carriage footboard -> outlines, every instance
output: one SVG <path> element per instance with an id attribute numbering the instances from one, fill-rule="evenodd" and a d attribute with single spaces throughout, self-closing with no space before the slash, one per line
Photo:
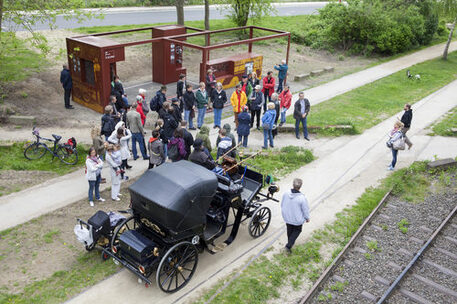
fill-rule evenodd
<path id="1" fill-rule="evenodd" d="M 136 275 L 147 284 L 151 285 L 152 283 L 148 278 L 144 276 L 141 272 L 126 261 L 122 259 L 121 259 L 111 252 L 111 250 L 109 249 L 104 248 L 103 251 L 105 253 L 112 257 L 114 259 Z"/>

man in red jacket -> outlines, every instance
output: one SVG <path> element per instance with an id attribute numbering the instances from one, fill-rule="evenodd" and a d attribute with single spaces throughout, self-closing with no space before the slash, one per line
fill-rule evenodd
<path id="1" fill-rule="evenodd" d="M 280 93 L 279 97 L 280 101 L 280 111 L 281 117 L 279 126 L 282 126 L 286 121 L 286 113 L 289 108 L 290 108 L 292 96 L 288 85 L 284 85 L 284 90 Z"/>
<path id="2" fill-rule="evenodd" d="M 262 91 L 264 95 L 264 102 L 263 106 L 264 110 L 264 114 L 266 111 L 266 106 L 269 101 L 271 101 L 271 96 L 274 92 L 275 82 L 275 80 L 273 76 L 273 72 L 272 71 L 268 71 L 267 76 L 263 78 L 263 86 Z M 268 97 L 268 102 L 267 100 Z"/>

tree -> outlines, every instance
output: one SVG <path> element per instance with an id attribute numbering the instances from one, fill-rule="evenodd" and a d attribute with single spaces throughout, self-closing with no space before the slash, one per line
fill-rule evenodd
<path id="1" fill-rule="evenodd" d="M 452 22 L 448 39 L 443 52 L 443 59 L 447 61 L 449 47 L 452 39 L 457 20 L 457 0 L 441 0 L 443 1 L 439 1 L 440 9 L 441 13 Z"/>
<path id="2" fill-rule="evenodd" d="M 182 25 L 184 25 L 184 0 L 176 0 L 177 19 L 177 24 Z"/>
<path id="3" fill-rule="evenodd" d="M 0 0 L 0 40 L 3 29 L 2 26 L 6 28 L 6 32 L 9 32 L 9 37 L 15 38 L 14 31 L 17 29 L 22 29 L 28 31 L 31 35 L 30 42 L 45 54 L 50 50 L 45 36 L 35 30 L 35 27 L 38 23 L 47 24 L 51 30 L 56 28 L 56 19 L 58 15 L 62 15 L 66 20 L 74 18 L 79 21 L 96 16 L 96 13 L 89 11 L 84 11 L 80 9 L 84 7 L 84 0 L 35 0 L 31 1 L 27 0 Z M 0 53 L 3 51 L 0 46 Z"/>
<path id="4" fill-rule="evenodd" d="M 209 22 L 209 17 L 210 13 L 209 8 L 209 0 L 205 0 L 204 5 L 205 3 L 205 18 L 204 20 L 205 30 L 209 30 L 210 29 Z"/>
<path id="5" fill-rule="evenodd" d="M 230 12 L 229 17 L 233 20 L 235 24 L 241 27 L 246 26 L 250 17 L 255 20 L 258 20 L 264 16 L 268 15 L 274 11 L 274 9 L 271 4 L 271 0 L 226 0 L 226 2 L 232 9 L 231 14 Z"/>

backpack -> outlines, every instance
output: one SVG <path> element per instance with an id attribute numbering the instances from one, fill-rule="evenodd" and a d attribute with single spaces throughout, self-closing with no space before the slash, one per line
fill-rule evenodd
<path id="1" fill-rule="evenodd" d="M 168 149 L 168 156 L 171 160 L 175 160 L 177 159 L 179 155 L 178 146 L 177 144 L 172 144 Z"/>
<path id="2" fill-rule="evenodd" d="M 107 121 L 103 121 L 103 123 L 101 133 L 102 135 L 106 135 L 107 136 L 111 135 L 115 128 L 113 125 L 113 121 L 111 120 Z"/>
<path id="3" fill-rule="evenodd" d="M 149 109 L 147 105 L 146 100 L 143 100 L 142 107 L 143 112 L 146 116 L 147 114 L 148 112 L 149 114 Z"/>
<path id="4" fill-rule="evenodd" d="M 71 148 L 75 149 L 77 145 L 76 139 L 73 137 L 72 137 L 68 139 L 66 143 L 66 145 L 70 146 Z"/>
<path id="5" fill-rule="evenodd" d="M 158 112 L 159 110 L 162 106 L 160 103 L 160 99 L 159 94 L 157 94 L 151 99 L 150 104 L 150 109 L 153 111 Z"/>

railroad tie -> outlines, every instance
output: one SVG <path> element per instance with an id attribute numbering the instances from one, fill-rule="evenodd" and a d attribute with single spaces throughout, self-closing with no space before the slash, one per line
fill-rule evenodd
<path id="1" fill-rule="evenodd" d="M 420 275 L 416 274 L 412 274 L 412 278 L 413 277 L 432 288 L 450 296 L 457 298 L 457 292 L 448 288 L 429 279 Z"/>
<path id="2" fill-rule="evenodd" d="M 400 288 L 399 291 L 401 294 L 417 303 L 422 304 L 433 304 L 435 303 L 431 302 L 424 298 L 404 288 Z"/>

